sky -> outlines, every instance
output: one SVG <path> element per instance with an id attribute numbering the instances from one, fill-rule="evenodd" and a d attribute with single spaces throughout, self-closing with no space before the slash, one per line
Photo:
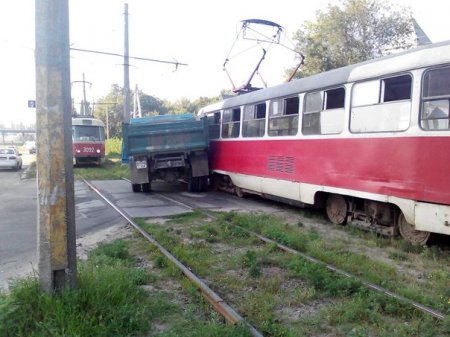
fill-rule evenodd
<path id="1" fill-rule="evenodd" d="M 162 0 L 158 1 L 142 0 L 69 0 L 70 47 L 76 48 L 123 54 L 124 36 L 124 4 L 128 2 L 129 18 L 129 42 L 130 56 L 185 63 L 189 66 L 177 66 L 154 62 L 130 60 L 130 86 L 133 90 L 136 86 L 146 94 L 173 101 L 183 98 L 193 99 L 220 95 L 221 89 L 231 89 L 231 83 L 223 69 L 224 60 L 231 55 L 227 68 L 235 85 L 239 86 L 248 79 L 261 54 L 261 46 L 252 41 L 236 39 L 242 20 L 256 18 L 276 22 L 285 29 L 280 39 L 285 46 L 293 47 L 292 36 L 306 21 L 314 21 L 317 10 L 325 10 L 328 4 L 338 4 L 339 0 L 276 0 L 230 0 L 224 1 L 202 0 Z M 35 122 L 35 109 L 27 107 L 27 101 L 35 99 L 34 27 L 35 17 L 35 0 L 16 0 L 12 1 L 2 1 L 0 13 L 0 97 L 2 101 L 0 112 L 0 125 L 22 122 L 27 125 Z M 93 101 L 107 94 L 114 83 L 123 86 L 123 58 L 71 51 L 71 68 L 72 94 L 76 101 L 80 95 L 82 78 L 91 83 L 87 88 L 88 100 Z M 450 40 L 450 21 L 447 16 L 450 11 L 450 0 L 391 0 L 390 3 L 409 7 L 418 23 L 433 42 Z M 295 65 L 295 55 L 290 49 L 273 45 L 269 50 L 259 71 L 269 87 L 283 82 L 285 70 Z M 255 85 L 262 84 L 255 78 Z"/>

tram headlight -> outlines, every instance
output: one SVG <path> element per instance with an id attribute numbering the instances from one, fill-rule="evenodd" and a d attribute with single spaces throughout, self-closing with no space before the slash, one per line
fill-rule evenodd
<path id="1" fill-rule="evenodd" d="M 99 155 L 100 153 L 100 149 L 97 149 L 96 151 Z"/>
<path id="2" fill-rule="evenodd" d="M 80 149 L 76 149 L 76 153 L 81 153 L 81 150 Z"/>

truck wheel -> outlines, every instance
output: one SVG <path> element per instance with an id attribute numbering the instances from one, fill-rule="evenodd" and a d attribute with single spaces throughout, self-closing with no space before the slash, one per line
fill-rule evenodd
<path id="1" fill-rule="evenodd" d="M 141 191 L 141 184 L 132 184 L 132 190 L 135 194 L 136 193 Z"/>
<path id="2" fill-rule="evenodd" d="M 194 192 L 194 193 L 199 191 L 199 179 L 198 177 L 194 177 L 190 176 L 188 182 L 188 191 L 190 192 Z"/>
<path id="3" fill-rule="evenodd" d="M 199 177 L 199 186 L 198 192 L 202 192 L 206 190 L 208 186 L 208 177 L 206 176 L 202 176 L 204 177 Z"/>
<path id="4" fill-rule="evenodd" d="M 142 185 L 142 192 L 150 192 L 151 188 L 151 187 L 150 183 L 145 183 L 143 184 Z"/>

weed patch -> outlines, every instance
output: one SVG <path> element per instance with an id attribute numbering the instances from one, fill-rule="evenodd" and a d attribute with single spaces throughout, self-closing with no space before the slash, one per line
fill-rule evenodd
<path id="1" fill-rule="evenodd" d="M 194 336 L 243 337 L 252 336 L 245 325 L 228 326 L 223 324 L 223 320 L 206 305 L 197 306 L 198 292 L 194 294 L 189 303 L 177 304 L 173 300 L 173 292 L 149 292 L 143 285 L 159 282 L 164 285 L 168 283 L 147 270 L 134 268 L 137 258 L 129 251 L 140 252 L 143 248 L 139 240 L 128 241 L 120 240 L 109 244 L 103 244 L 89 254 L 88 260 L 78 262 L 78 287 L 74 290 L 65 290 L 57 294 L 42 293 L 37 278 L 29 278 L 18 281 L 10 286 L 11 294 L 0 293 L 0 336 L 10 337 L 15 336 L 39 337 L 46 336 L 81 336 L 85 337 L 134 336 Z"/>
<path id="2" fill-rule="evenodd" d="M 107 139 L 105 142 L 105 151 L 108 157 L 111 158 L 119 158 L 121 157 L 122 149 L 122 139 L 114 137 L 113 138 Z"/>
<path id="3" fill-rule="evenodd" d="M 128 165 L 122 165 L 120 161 L 113 161 L 110 159 L 106 159 L 105 163 L 101 166 L 82 166 L 74 168 L 74 174 L 77 179 L 79 179 L 82 177 L 88 180 L 109 180 L 120 179 L 123 177 L 129 177 L 129 169 Z"/>
<path id="4" fill-rule="evenodd" d="M 383 262 L 371 259 L 364 255 L 350 251 L 346 246 L 342 244 L 342 240 L 328 241 L 323 240 L 317 232 L 307 232 L 304 228 L 297 226 L 286 226 L 281 219 L 271 215 L 259 214 L 243 214 L 235 212 L 223 215 L 222 219 L 256 232 L 292 248 L 310 255 L 320 260 L 361 277 L 366 280 L 395 291 L 406 297 L 429 306 L 445 313 L 450 310 L 449 299 L 449 270 L 445 269 L 420 282 L 413 282 L 408 278 L 398 273 L 394 267 Z M 446 259 L 439 249 L 414 246 L 401 239 L 399 251 L 393 255 L 404 259 L 412 252 L 419 254 L 426 260 L 433 260 L 436 264 L 445 263 Z M 364 233 L 358 230 L 358 234 L 376 238 L 376 245 L 386 245 L 391 239 L 382 238 L 372 233 Z"/>
<path id="5" fill-rule="evenodd" d="M 66 290 L 59 294 L 48 294 L 40 291 L 37 279 L 30 278 L 18 283 L 13 286 L 9 295 L 0 299 L 1 304 L 7 307 L 6 313 L 0 317 L 0 336 L 7 336 L 93 336 L 136 335 L 144 333 L 150 329 L 150 324 L 147 318 L 151 313 L 151 306 L 144 290 L 138 286 L 147 278 L 142 272 L 136 271 L 132 272 L 130 278 L 130 269 L 121 263 L 113 263 L 104 265 L 88 262 L 79 262 L 78 288 L 72 291 Z M 100 258 L 95 262 L 107 260 Z"/>

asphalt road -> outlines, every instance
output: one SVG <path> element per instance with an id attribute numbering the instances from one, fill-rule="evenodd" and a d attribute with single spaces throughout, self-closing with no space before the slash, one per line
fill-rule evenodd
<path id="1" fill-rule="evenodd" d="M 37 259 L 37 183 L 36 179 L 25 179 L 21 178 L 29 160 L 24 154 L 24 169 L 18 172 L 10 170 L 0 170 L 0 227 L 0 288 L 6 288 L 8 279 L 24 276 L 38 270 Z M 110 207 L 101 201 L 81 182 L 75 182 L 76 213 L 76 229 L 77 237 L 88 235 L 92 232 L 98 231 L 125 221 L 119 217 L 116 213 L 111 211 Z"/>
<path id="2" fill-rule="evenodd" d="M 21 180 L 21 175 L 24 171 L 0 170 L 0 212 L 0 286 L 2 286 L 2 276 L 11 276 L 11 272 L 19 274 L 23 273 L 24 269 L 30 269 L 32 263 L 34 268 L 38 267 L 35 262 L 37 210 L 37 191 L 35 179 L 25 180 Z M 17 263 L 24 261 L 28 262 L 24 265 L 18 266 Z"/>

